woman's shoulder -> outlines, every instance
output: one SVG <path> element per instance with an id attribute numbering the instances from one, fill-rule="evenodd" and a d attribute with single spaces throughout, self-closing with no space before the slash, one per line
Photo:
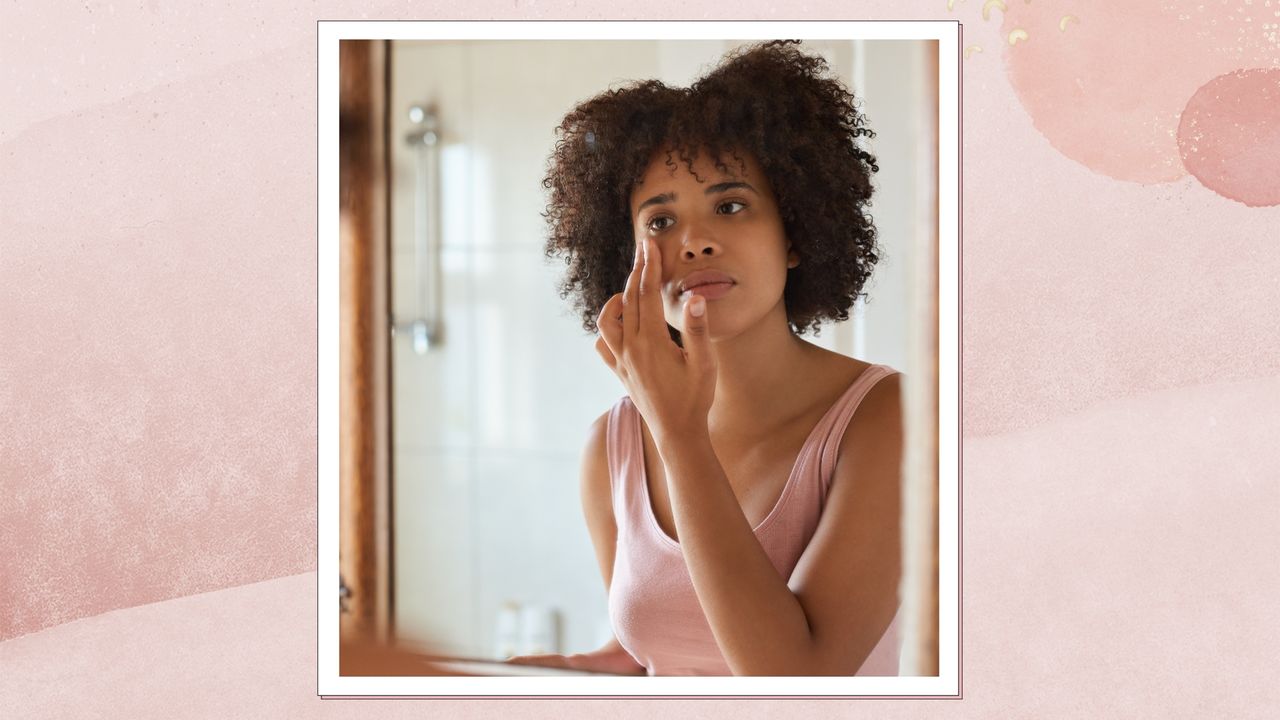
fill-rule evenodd
<path id="1" fill-rule="evenodd" d="M 889 372 L 876 376 L 873 370 L 878 364 L 820 348 L 817 355 L 811 375 L 818 385 L 813 395 L 815 399 L 810 412 L 816 414 L 833 409 L 843 401 L 857 403 L 844 429 L 841 445 L 842 452 L 847 449 L 855 438 L 883 437 L 885 428 L 900 422 L 901 406 L 901 374 L 892 367 L 884 366 Z M 853 396 L 847 394 L 861 379 L 869 377 L 867 373 L 873 373 L 870 377 L 871 383 Z"/>
<path id="2" fill-rule="evenodd" d="M 886 383 L 896 384 L 901 378 L 895 377 L 890 381 L 889 376 L 900 376 L 900 372 L 892 367 L 856 358 L 823 348 L 815 346 L 814 351 L 815 358 L 814 362 L 815 368 L 814 376 L 824 378 L 828 390 L 840 393 L 847 389 L 864 376 L 867 371 L 874 366 L 884 367 L 888 372 L 884 378 L 879 379 L 873 384 L 874 388 Z"/>
<path id="3" fill-rule="evenodd" d="M 855 394 L 853 400 L 856 404 L 844 433 L 841 444 L 841 454 L 852 453 L 864 454 L 876 449 L 887 450 L 900 442 L 902 431 L 902 387 L 903 375 L 892 367 L 880 365 L 889 371 L 870 378 L 870 384 L 863 384 L 861 390 Z M 850 382 L 850 387 L 878 364 L 862 362 L 860 368 L 855 369 L 856 374 Z"/>
<path id="4" fill-rule="evenodd" d="M 815 404 L 830 407 L 874 364 L 820 347 L 815 346 L 811 362 L 811 370 L 805 374 L 815 386 L 812 395 L 815 399 Z"/>

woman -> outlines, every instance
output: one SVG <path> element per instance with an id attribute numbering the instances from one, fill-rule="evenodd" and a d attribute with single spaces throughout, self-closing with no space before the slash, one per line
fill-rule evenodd
<path id="1" fill-rule="evenodd" d="M 876 159 L 856 145 L 859 137 L 872 135 L 840 82 L 820 76 L 826 63 L 780 40 L 731 54 L 718 68 L 686 90 L 649 81 L 591 98 L 566 115 L 545 187 L 551 189 L 549 254 L 566 256 L 570 267 L 561 291 L 573 299 L 587 329 L 599 332 L 596 349 L 629 392 L 590 428 L 582 469 L 582 505 L 608 593 L 615 639 L 592 653 L 514 658 L 520 662 L 626 674 L 801 675 L 897 674 L 900 464 L 902 433 L 899 373 L 808 344 L 800 335 L 828 320 L 844 320 L 877 260 L 874 225 L 865 213 Z"/>

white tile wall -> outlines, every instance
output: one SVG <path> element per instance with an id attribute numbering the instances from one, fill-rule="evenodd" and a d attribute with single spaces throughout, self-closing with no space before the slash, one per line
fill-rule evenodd
<path id="1" fill-rule="evenodd" d="M 582 652 L 598 647 L 596 630 L 600 621 L 607 618 L 606 593 L 582 515 L 579 488 L 579 464 L 576 457 L 515 452 L 490 452 L 478 454 L 474 476 L 477 511 L 474 520 L 476 548 L 476 611 L 480 617 L 480 642 L 485 649 L 493 647 L 493 621 L 504 601 L 555 608 L 559 612 L 561 628 L 559 652 Z"/>
<path id="2" fill-rule="evenodd" d="M 476 439 L 483 448 L 578 454 L 590 423 L 623 394 L 623 387 L 594 351 L 594 335 L 587 335 L 555 290 L 561 266 L 547 263 L 539 250 L 512 249 L 478 252 L 476 266 L 477 364 L 487 370 L 477 389 L 479 420 Z"/>
<path id="3" fill-rule="evenodd" d="M 395 620 L 397 632 L 408 638 L 428 643 L 444 652 L 467 654 L 473 650 L 471 641 L 479 621 L 474 602 L 475 579 L 473 509 L 473 459 L 468 451 L 422 451 L 398 449 L 393 453 L 394 494 L 393 517 L 395 540 L 394 546 Z"/>
<path id="4" fill-rule="evenodd" d="M 414 351 L 410 333 L 400 331 L 392 342 L 393 375 L 392 379 L 394 448 L 419 449 L 468 448 L 475 440 L 474 378 L 471 369 L 471 358 L 476 340 L 472 294 L 471 253 L 448 248 L 441 253 L 443 290 L 442 343 L 421 356 Z M 419 316 L 414 252 L 410 250 L 395 250 L 391 270 L 394 317 L 400 322 L 408 322 Z"/>
<path id="5" fill-rule="evenodd" d="M 595 354 L 592 343 L 555 291 L 560 270 L 543 257 L 545 193 L 540 184 L 554 140 L 552 129 L 572 104 L 623 78 L 653 76 L 657 49 L 651 44 L 634 44 L 643 52 L 619 56 L 616 43 L 549 43 L 400 43 L 393 53 L 393 138 L 408 133 L 407 108 L 413 102 L 436 102 L 442 122 L 442 214 L 446 340 L 442 351 L 415 355 L 406 337 L 397 339 L 393 355 L 397 618 L 400 627 L 463 653 L 488 655 L 492 648 L 492 620 L 504 599 L 553 605 L 561 609 L 563 647 L 578 650 L 595 646 L 604 610 L 604 593 L 577 499 L 578 458 L 588 424 L 622 395 L 621 385 Z M 400 143 L 393 148 L 393 308 L 403 318 L 416 309 L 413 257 L 415 155 Z M 441 473 L 441 458 L 449 458 L 446 486 L 423 479 L 422 473 Z M 512 556 L 503 549 L 515 546 L 539 551 Z M 538 67 L 532 75 L 511 69 Z"/>
<path id="6" fill-rule="evenodd" d="M 472 106 L 465 68 L 468 60 L 466 46 L 455 43 L 395 43 L 392 55 L 392 86 L 390 111 L 392 147 L 392 179 L 393 203 L 391 240 L 394 251 L 411 250 L 414 244 L 412 192 L 415 186 L 416 153 L 410 151 L 403 138 L 415 127 L 408 118 L 409 106 L 416 104 L 434 104 L 440 118 L 442 177 L 446 179 L 441 210 L 446 244 L 465 243 L 470 233 L 471 207 L 468 195 L 474 170 L 466 130 L 472 122 Z"/>
<path id="7" fill-rule="evenodd" d="M 540 248 L 546 235 L 540 213 L 545 210 L 545 195 L 541 183 L 556 137 L 553 131 L 573 104 L 602 91 L 611 83 L 654 75 L 656 49 L 653 43 L 630 43 L 632 52 L 620 52 L 616 43 L 527 41 L 475 43 L 469 50 L 467 69 L 473 111 L 467 133 L 477 159 L 489 171 L 473 178 L 473 207 L 477 220 L 473 241 L 478 246 Z"/>
<path id="8" fill-rule="evenodd" d="M 919 207 L 916 184 L 925 180 L 918 176 L 919 154 L 922 150 L 917 114 L 910 111 L 921 92 L 918 82 L 905 81 L 923 73 L 923 54 L 919 46 L 883 41 L 867 41 L 865 45 L 866 71 L 865 113 L 877 136 L 868 142 L 870 150 L 877 158 L 881 170 L 876 174 L 871 213 L 875 219 L 883 252 L 866 290 L 869 297 L 865 310 L 866 359 L 891 365 L 905 372 L 907 368 L 908 315 L 910 302 L 909 285 L 915 224 L 921 218 L 924 208 Z M 896 72 L 876 71 L 885 67 L 896 68 Z"/>

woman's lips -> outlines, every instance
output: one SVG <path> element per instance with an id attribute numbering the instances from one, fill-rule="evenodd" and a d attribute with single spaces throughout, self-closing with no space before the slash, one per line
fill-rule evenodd
<path id="1" fill-rule="evenodd" d="M 687 290 L 681 294 L 681 300 L 686 301 L 694 295 L 699 295 L 708 300 L 716 299 L 721 297 L 730 291 L 735 284 L 731 282 L 712 282 L 698 285 Z"/>
<path id="2" fill-rule="evenodd" d="M 735 282 L 732 276 L 713 268 L 702 268 L 688 273 L 679 283 L 681 301 L 686 301 L 693 295 L 699 295 L 709 300 L 720 298 L 730 291 Z"/>

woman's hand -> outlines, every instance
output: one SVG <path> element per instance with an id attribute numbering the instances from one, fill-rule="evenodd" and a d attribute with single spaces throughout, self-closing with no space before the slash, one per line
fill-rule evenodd
<path id="1" fill-rule="evenodd" d="M 598 650 L 593 652 L 567 655 L 555 654 L 525 655 L 509 658 L 506 662 L 514 664 L 528 665 L 621 675 L 646 675 L 646 669 L 634 661 L 625 651 L 619 652 Z"/>
<path id="2" fill-rule="evenodd" d="M 597 352 L 621 380 L 655 437 L 681 437 L 690 432 L 704 431 L 714 396 L 716 381 L 716 364 L 709 337 L 706 299 L 695 294 L 686 302 L 683 311 L 682 349 L 672 341 L 666 323 L 662 296 L 661 257 L 657 244 L 647 239 L 637 244 L 635 263 L 622 293 L 615 295 L 606 302 L 597 320 L 600 336 L 596 343 Z"/>

